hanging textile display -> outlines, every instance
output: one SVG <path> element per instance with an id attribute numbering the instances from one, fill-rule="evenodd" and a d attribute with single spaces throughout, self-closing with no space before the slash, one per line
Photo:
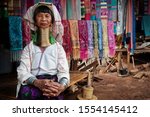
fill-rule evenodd
<path id="1" fill-rule="evenodd" d="M 88 34 L 88 58 L 90 58 L 94 57 L 94 50 L 93 37 L 93 24 L 91 20 L 87 20 L 87 24 Z"/>
<path id="2" fill-rule="evenodd" d="M 85 20 L 78 20 L 79 35 L 80 49 L 80 59 L 83 60 L 87 60 L 88 56 L 88 35 L 87 24 Z"/>
<path id="3" fill-rule="evenodd" d="M 98 26 L 97 28 L 98 24 L 97 26 L 97 21 L 93 20 L 93 30 L 94 34 L 93 32 L 94 38 L 94 57 L 99 58 L 99 54 L 98 45 Z"/>
<path id="4" fill-rule="evenodd" d="M 72 46 L 71 39 L 70 28 L 69 21 L 67 20 L 62 20 L 62 23 L 64 27 L 64 31 L 63 40 L 63 44 L 62 44 L 66 53 L 68 59 L 69 58 L 70 58 L 72 51 Z"/>
<path id="5" fill-rule="evenodd" d="M 69 20 L 70 28 L 71 37 L 72 45 L 72 50 L 73 56 L 72 54 L 73 58 L 73 59 L 78 60 L 76 59 L 80 59 L 80 49 L 79 36 L 78 23 L 78 21 L 76 20 Z"/>

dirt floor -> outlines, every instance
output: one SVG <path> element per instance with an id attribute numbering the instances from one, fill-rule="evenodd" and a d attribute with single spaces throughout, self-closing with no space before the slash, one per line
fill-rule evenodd
<path id="1" fill-rule="evenodd" d="M 128 77 L 118 77 L 116 72 L 110 73 L 112 72 L 110 72 L 102 74 L 100 73 L 95 74 L 95 78 L 93 78 L 92 86 L 94 87 L 94 94 L 98 99 L 99 100 L 149 100 L 150 98 L 150 77 L 146 77 L 144 76 L 140 78 L 133 78 L 133 75 L 129 75 Z M 8 74 L 0 75 L 0 99 L 2 100 L 11 99 L 9 100 L 15 99 L 16 87 L 17 82 L 16 75 L 15 73 L 11 74 Z M 82 94 L 82 87 L 86 85 L 88 83 L 85 81 L 78 84 L 79 87 L 78 88 L 79 90 L 73 93 L 68 88 L 65 92 L 65 100 L 75 100 L 77 99 L 77 95 Z M 148 73 L 150 69 L 147 69 Z"/>

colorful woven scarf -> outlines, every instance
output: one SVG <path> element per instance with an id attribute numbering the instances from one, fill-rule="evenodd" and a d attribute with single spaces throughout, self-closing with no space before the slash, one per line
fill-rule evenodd
<path id="1" fill-rule="evenodd" d="M 114 25 L 113 21 L 108 21 L 108 37 L 109 43 L 108 41 L 109 49 L 109 55 L 110 57 L 114 57 L 115 53 L 115 46 L 116 46 L 115 42 L 114 29 Z"/>
<path id="2" fill-rule="evenodd" d="M 79 36 L 78 23 L 78 21 L 76 20 L 69 20 L 70 27 L 71 37 L 72 44 L 73 54 L 73 59 L 78 60 L 76 59 L 80 59 L 80 49 Z"/>
<path id="3" fill-rule="evenodd" d="M 86 60 L 88 57 L 88 35 L 87 24 L 85 20 L 78 20 L 79 35 L 80 49 L 80 59 L 82 60 Z"/>
<path id="4" fill-rule="evenodd" d="M 93 23 L 93 30 L 94 34 L 93 32 L 94 40 L 94 57 L 99 58 L 99 54 L 98 45 L 98 26 L 97 28 L 98 24 L 97 26 L 97 21 L 94 20 Z"/>
<path id="5" fill-rule="evenodd" d="M 64 27 L 64 31 L 63 40 L 63 44 L 62 44 L 66 53 L 68 59 L 69 57 L 70 59 L 70 56 L 72 52 L 72 48 L 71 39 L 70 28 L 69 21 L 67 20 L 62 20 L 62 23 Z"/>
<path id="6" fill-rule="evenodd" d="M 23 45 L 29 44 L 29 43 L 31 40 L 31 34 L 30 27 L 28 23 L 29 22 L 27 22 L 24 20 L 22 20 L 22 29 L 23 41 Z"/>
<path id="7" fill-rule="evenodd" d="M 93 24 L 91 20 L 87 20 L 88 36 L 88 58 L 93 58 L 94 56 L 94 49 L 93 36 Z"/>
<path id="8" fill-rule="evenodd" d="M 17 16 L 11 16 L 7 17 L 9 18 L 9 35 L 10 39 L 9 37 L 10 41 L 10 50 L 14 50 L 14 51 L 18 50 L 22 50 L 23 46 L 22 45 L 22 21 L 21 17 Z"/>
<path id="9" fill-rule="evenodd" d="M 98 44 L 99 54 L 99 58 L 102 59 L 103 55 L 103 39 L 102 26 L 101 20 L 99 20 L 97 21 L 98 29 Z"/>

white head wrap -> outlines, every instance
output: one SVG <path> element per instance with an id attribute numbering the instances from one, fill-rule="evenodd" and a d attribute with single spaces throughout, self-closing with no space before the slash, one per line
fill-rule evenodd
<path id="1" fill-rule="evenodd" d="M 41 2 L 37 3 L 29 8 L 23 18 L 27 21 L 29 22 L 30 28 L 31 30 L 36 31 L 37 28 L 34 24 L 33 16 L 35 9 L 39 6 L 44 5 L 48 7 L 52 10 L 54 14 L 55 22 L 53 28 L 53 34 L 55 38 L 56 36 L 56 40 L 61 44 L 62 44 L 62 35 L 64 34 L 64 30 L 63 26 L 61 22 L 61 17 L 56 7 L 56 6 L 51 3 L 45 2 Z"/>

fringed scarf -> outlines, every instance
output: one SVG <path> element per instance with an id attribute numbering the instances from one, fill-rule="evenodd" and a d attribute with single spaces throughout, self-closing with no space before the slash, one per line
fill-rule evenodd
<path id="1" fill-rule="evenodd" d="M 94 56 L 94 50 L 93 37 L 93 25 L 91 20 L 87 20 L 88 36 L 88 58 L 93 58 Z"/>
<path id="2" fill-rule="evenodd" d="M 11 53 L 10 51 L 11 55 L 11 61 L 19 61 L 20 59 L 21 53 L 23 48 L 22 39 L 22 28 L 21 30 L 22 26 L 22 22 L 21 17 L 17 16 L 10 16 L 8 17 L 9 23 L 9 35 L 10 43 L 10 47 Z"/>
<path id="3" fill-rule="evenodd" d="M 62 20 L 62 23 L 64 27 L 64 31 L 63 40 L 63 44 L 62 44 L 66 53 L 68 59 L 69 57 L 70 59 L 70 56 L 72 52 L 72 46 L 71 39 L 70 28 L 69 21 L 67 20 Z"/>
<path id="4" fill-rule="evenodd" d="M 80 59 L 82 60 L 86 60 L 88 57 L 88 35 L 87 24 L 85 20 L 78 20 L 79 35 L 80 49 Z"/>
<path id="5" fill-rule="evenodd" d="M 78 60 L 76 59 L 80 59 L 80 49 L 79 36 L 78 23 L 78 21 L 76 20 L 69 20 L 70 27 L 71 37 L 72 44 L 73 54 L 73 59 Z"/>
<path id="6" fill-rule="evenodd" d="M 93 32 L 94 36 L 93 34 L 94 38 L 94 57 L 99 58 L 99 54 L 98 45 L 98 26 L 97 28 L 98 24 L 97 26 L 97 21 L 94 20 L 93 23 L 93 30 L 94 34 Z"/>

